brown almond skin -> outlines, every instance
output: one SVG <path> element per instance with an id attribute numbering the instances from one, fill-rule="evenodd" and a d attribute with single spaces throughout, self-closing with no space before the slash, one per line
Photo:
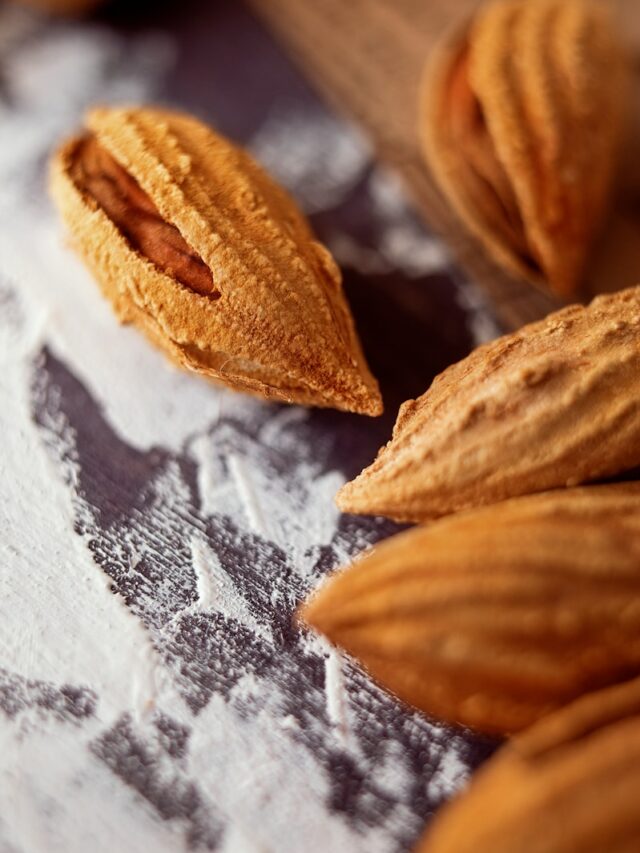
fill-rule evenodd
<path id="1" fill-rule="evenodd" d="M 416 853 L 633 853 L 640 849 L 640 810 L 637 803 L 640 786 L 640 679 L 584 696 L 505 745 L 473 778 L 469 789 L 442 808 L 416 848 Z"/>
<path id="2" fill-rule="evenodd" d="M 76 186 L 89 198 L 93 199 L 128 241 L 131 247 L 181 284 L 201 295 L 219 298 L 220 294 L 214 285 L 212 272 L 204 262 L 190 247 L 176 226 L 165 220 L 151 199 L 141 188 L 137 182 L 98 142 L 95 136 L 90 135 L 78 143 L 76 154 L 71 163 L 70 174 Z"/>
<path id="3" fill-rule="evenodd" d="M 508 498 L 610 477 L 640 465 L 640 287 L 597 297 L 587 308 L 576 304 L 481 347 L 439 375 L 422 397 L 403 403 L 389 443 L 380 450 L 374 463 L 339 491 L 336 502 L 343 512 L 385 516 L 402 521 L 425 521 L 468 508 L 494 503 Z"/>
<path id="4" fill-rule="evenodd" d="M 626 483 L 556 491 L 518 499 L 465 513 L 395 536 L 370 551 L 350 567 L 335 574 L 302 608 L 299 618 L 359 660 L 372 677 L 403 700 L 435 718 L 492 734 L 507 734 L 524 729 L 549 712 L 585 692 L 640 674 L 640 483 Z"/>
<path id="5" fill-rule="evenodd" d="M 76 249 L 95 276 L 121 321 L 134 324 L 181 366 L 227 386 L 271 400 L 334 408 L 371 415 L 381 414 L 382 404 L 377 383 L 368 370 L 343 291 L 340 272 L 328 251 L 315 241 L 308 224 L 292 199 L 242 150 L 193 117 L 160 108 L 94 108 L 86 116 L 86 131 L 63 144 L 51 160 L 51 191 Z"/>
<path id="6" fill-rule="evenodd" d="M 438 183 L 463 221 L 499 264 L 537 284 L 545 283 L 561 297 L 573 296 L 581 284 L 588 251 L 608 211 L 617 157 L 626 121 L 629 62 L 607 5 L 587 0 L 496 0 L 481 5 L 472 21 L 445 38 L 428 66 L 423 85 L 421 130 L 426 158 Z"/>

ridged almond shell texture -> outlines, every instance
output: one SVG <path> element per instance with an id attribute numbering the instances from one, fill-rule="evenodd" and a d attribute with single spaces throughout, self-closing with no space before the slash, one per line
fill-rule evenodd
<path id="1" fill-rule="evenodd" d="M 179 364 L 236 389 L 274 400 L 330 407 L 376 416 L 383 409 L 378 388 L 366 365 L 342 289 L 340 273 L 328 251 L 317 242 L 292 199 L 243 151 L 197 120 L 184 114 L 149 108 L 95 108 L 87 114 L 87 131 L 64 144 L 52 160 L 51 188 L 74 245 L 96 277 L 122 322 L 133 323 Z"/>
<path id="2" fill-rule="evenodd" d="M 640 848 L 640 809 L 637 802 L 640 789 L 640 679 L 586 696 L 546 719 L 502 748 L 473 778 L 469 789 L 440 810 L 415 853 L 636 853 Z"/>
<path id="3" fill-rule="evenodd" d="M 581 0 L 499 0 L 482 7 L 470 24 L 446 38 L 427 67 L 423 84 L 421 129 L 426 156 L 435 177 L 462 220 L 500 264 L 537 284 L 545 282 L 562 297 L 576 293 L 591 244 L 606 214 L 625 117 L 628 69 L 623 48 L 604 3 Z"/>
<path id="4" fill-rule="evenodd" d="M 640 287 L 598 297 L 587 307 L 572 305 L 516 332 L 482 346 L 438 376 L 425 394 L 402 405 L 389 443 L 381 449 L 374 463 L 339 491 L 337 505 L 345 512 L 387 516 L 402 521 L 423 521 L 463 509 L 492 503 L 516 496 L 607 477 L 640 465 Z"/>
<path id="5" fill-rule="evenodd" d="M 459 515 L 399 535 L 374 548 L 352 566 L 334 575 L 303 607 L 299 617 L 362 662 L 373 677 L 399 697 L 433 717 L 486 732 L 504 734 L 520 730 L 583 693 L 640 674 L 640 484 L 626 483 L 556 491 L 517 499 Z"/>

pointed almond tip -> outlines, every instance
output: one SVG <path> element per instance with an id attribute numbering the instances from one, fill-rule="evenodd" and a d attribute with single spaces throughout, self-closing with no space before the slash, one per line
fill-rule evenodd
<path id="1" fill-rule="evenodd" d="M 384 411 L 381 396 L 369 388 L 365 390 L 358 388 L 349 393 L 338 391 L 332 388 L 328 388 L 322 392 L 316 391 L 310 404 L 326 408 L 332 408 L 346 413 L 372 417 L 379 417 Z"/>
<path id="2" fill-rule="evenodd" d="M 344 513 L 359 515 L 374 515 L 378 513 L 374 503 L 370 499 L 370 489 L 367 482 L 362 483 L 365 473 L 365 471 L 351 481 L 344 484 L 335 495 L 335 502 L 338 508 Z"/>
<path id="3" fill-rule="evenodd" d="M 383 402 L 377 381 L 371 374 L 358 372 L 354 375 L 353 384 L 348 394 L 335 395 L 335 404 L 344 410 L 353 413 L 373 417 L 380 416 L 384 410 Z"/>
<path id="4" fill-rule="evenodd" d="M 291 362 L 290 369 L 308 389 L 308 404 L 334 409 L 345 412 L 373 417 L 381 415 L 384 410 L 383 400 L 377 380 L 371 373 L 363 359 L 359 360 L 347 355 L 343 352 L 325 357 L 322 353 L 316 352 L 316 368 L 309 380 L 305 382 L 305 376 L 299 374 L 297 361 L 293 358 Z"/>
<path id="5" fill-rule="evenodd" d="M 378 472 L 365 469 L 358 477 L 342 486 L 335 496 L 334 501 L 339 510 L 345 514 L 384 517 L 399 523 L 416 523 L 434 520 L 446 513 L 438 512 L 436 507 L 419 509 L 410 506 L 385 478 L 377 476 Z"/>
<path id="6" fill-rule="evenodd" d="M 335 503 L 339 510 L 344 513 L 352 513 L 352 505 L 351 496 L 353 481 L 346 483 L 338 490 L 335 496 Z"/>
<path id="7" fill-rule="evenodd" d="M 326 609 L 323 602 L 325 597 L 324 592 L 328 586 L 325 582 L 320 589 L 314 591 L 310 595 L 298 608 L 295 614 L 294 619 L 296 625 L 323 635 L 327 636 L 325 615 Z"/>
<path id="8" fill-rule="evenodd" d="M 294 615 L 294 622 L 296 626 L 316 630 L 313 615 L 315 605 L 314 604 L 316 593 L 314 592 L 298 607 Z"/>
<path id="9" fill-rule="evenodd" d="M 383 401 L 375 381 L 368 381 L 358 376 L 358 381 L 347 389 L 341 389 L 327 388 L 324 397 L 326 401 L 325 405 L 350 413 L 372 417 L 379 417 L 384 411 Z"/>
<path id="10" fill-rule="evenodd" d="M 308 618 L 307 613 L 313 594 L 308 599 L 298 606 L 293 615 L 293 625 L 298 629 L 306 629 L 313 628 L 312 622 Z"/>
<path id="11" fill-rule="evenodd" d="M 384 413 L 384 407 L 381 395 L 378 391 L 368 390 L 368 392 L 360 397 L 356 402 L 352 409 L 353 413 L 372 417 L 378 417 Z"/>
<path id="12" fill-rule="evenodd" d="M 384 412 L 384 403 L 380 392 L 376 389 L 376 393 L 371 393 L 366 414 L 373 417 L 380 417 Z"/>
<path id="13" fill-rule="evenodd" d="M 337 569 L 323 579 L 318 587 L 310 593 L 306 599 L 298 608 L 294 617 L 297 625 L 302 626 L 326 637 L 332 644 L 341 645 L 342 634 L 341 627 L 345 617 L 353 603 L 353 585 L 361 575 L 358 569 L 354 564 Z"/>

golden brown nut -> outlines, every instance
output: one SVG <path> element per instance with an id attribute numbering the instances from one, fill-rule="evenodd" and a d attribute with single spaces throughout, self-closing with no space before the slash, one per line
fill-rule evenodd
<path id="1" fill-rule="evenodd" d="M 554 708 L 587 691 L 640 674 L 640 482 L 562 490 L 516 499 L 459 515 L 395 536 L 375 548 L 350 568 L 336 574 L 302 609 L 300 618 L 360 660 L 373 677 L 404 700 L 432 716 L 489 733 L 507 733 L 523 729 Z"/>
<path id="2" fill-rule="evenodd" d="M 583 697 L 513 740 L 482 768 L 472 780 L 470 788 L 442 809 L 416 849 L 416 853 L 633 853 L 640 848 L 640 810 L 637 803 L 640 786 L 640 679 Z"/>
<path id="3" fill-rule="evenodd" d="M 317 243 L 295 203 L 244 152 L 192 117 L 159 109 L 97 108 L 87 115 L 87 132 L 65 143 L 52 160 L 51 189 L 75 246 L 100 283 L 122 321 L 134 323 L 180 365 L 240 390 L 270 399 L 332 407 L 374 416 L 383 410 L 378 388 L 366 365 L 342 289 L 340 273 L 328 251 Z"/>
<path id="4" fill-rule="evenodd" d="M 583 0 L 496 0 L 482 7 L 471 24 L 444 41 L 424 75 L 422 129 L 426 157 L 437 181 L 464 222 L 500 264 L 538 284 L 545 280 L 554 291 L 565 297 L 576 293 L 592 241 L 606 213 L 625 113 L 628 69 L 623 47 L 604 4 Z"/>
<path id="5" fill-rule="evenodd" d="M 375 462 L 338 492 L 337 505 L 346 512 L 382 515 L 404 521 L 423 521 L 463 509 L 488 504 L 515 496 L 607 477 L 640 465 L 640 287 L 596 298 L 589 307 L 571 306 L 475 350 L 465 359 L 441 373 L 422 397 L 402 404 L 390 443 L 381 449 Z"/>

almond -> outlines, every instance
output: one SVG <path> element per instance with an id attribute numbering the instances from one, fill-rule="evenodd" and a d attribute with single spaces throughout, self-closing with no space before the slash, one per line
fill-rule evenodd
<path id="1" fill-rule="evenodd" d="M 94 273 L 121 320 L 133 323 L 180 365 L 237 389 L 270 399 L 332 407 L 376 416 L 383 409 L 378 388 L 366 365 L 342 289 L 340 272 L 327 250 L 315 241 L 308 225 L 290 197 L 268 177 L 248 155 L 191 116 L 152 108 L 97 108 L 88 113 L 86 132 L 64 144 L 52 160 L 51 189 L 77 250 Z"/>
<path id="2" fill-rule="evenodd" d="M 385 515 L 401 521 L 422 521 L 460 510 L 526 494 L 615 475 L 640 464 L 640 287 L 598 297 L 587 307 L 571 306 L 475 350 L 470 356 L 441 373 L 422 397 L 402 404 L 391 441 L 381 449 L 375 462 L 338 493 L 337 504 L 345 512 Z"/>
<path id="3" fill-rule="evenodd" d="M 423 88 L 422 133 L 426 156 L 437 181 L 464 222 L 502 266 L 537 283 L 545 282 L 562 297 L 574 294 L 580 284 L 589 247 L 606 214 L 626 112 L 628 61 L 608 10 L 603 4 L 584 0 L 501 0 L 483 5 L 470 24 L 446 38 L 427 68 Z"/>
<path id="4" fill-rule="evenodd" d="M 503 747 L 474 777 L 468 790 L 442 809 L 415 853 L 631 853 L 640 849 L 640 810 L 637 803 L 640 786 L 640 680 L 635 680 L 582 698 L 541 722 Z"/>
<path id="5" fill-rule="evenodd" d="M 353 566 L 335 575 L 301 610 L 301 619 L 361 661 L 373 677 L 397 696 L 434 717 L 494 734 L 518 731 L 581 693 L 640 674 L 640 482 L 556 491 L 517 499 L 466 513 L 398 535 L 374 548 Z"/>

